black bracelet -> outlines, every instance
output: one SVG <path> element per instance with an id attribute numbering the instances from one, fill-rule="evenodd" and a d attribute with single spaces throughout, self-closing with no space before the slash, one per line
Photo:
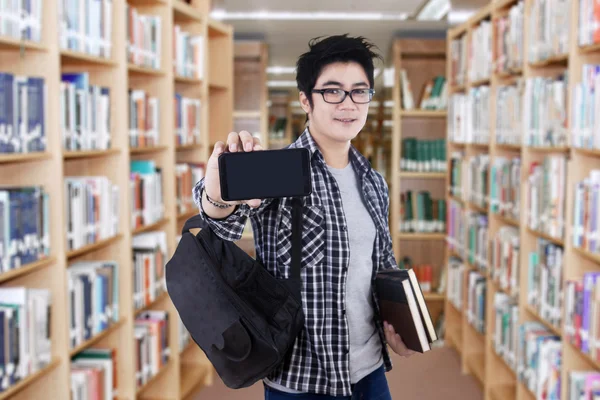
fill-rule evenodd
<path id="1" fill-rule="evenodd" d="M 214 206 L 221 209 L 225 209 L 233 206 L 230 204 L 228 204 L 217 202 L 209 197 L 207 193 L 205 192 L 206 193 L 206 197 L 209 203 Z"/>

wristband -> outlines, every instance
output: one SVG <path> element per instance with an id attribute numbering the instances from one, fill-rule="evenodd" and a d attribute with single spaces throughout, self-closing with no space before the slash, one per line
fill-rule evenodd
<path id="1" fill-rule="evenodd" d="M 221 209 L 225 209 L 233 206 L 231 204 L 227 204 L 215 201 L 216 200 L 211 199 L 205 191 L 206 197 L 208 202 L 212 205 L 216 207 Z"/>

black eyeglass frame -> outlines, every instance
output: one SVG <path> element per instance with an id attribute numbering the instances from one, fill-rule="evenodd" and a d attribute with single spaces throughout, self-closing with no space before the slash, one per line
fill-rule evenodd
<path id="1" fill-rule="evenodd" d="M 336 88 L 328 88 L 326 89 L 313 89 L 311 93 L 318 93 L 322 95 L 324 101 L 330 104 L 339 104 L 344 102 L 346 98 L 350 95 L 351 100 L 356 104 L 367 104 L 371 102 L 375 93 L 376 93 L 374 89 L 370 88 L 366 89 L 364 88 L 360 88 L 354 89 L 350 91 L 346 91 L 342 89 Z M 330 90 L 340 91 L 344 92 L 344 96 L 340 101 L 336 102 L 332 102 L 325 100 L 324 93 Z M 363 91 L 368 89 L 369 93 L 369 100 L 365 102 L 356 102 L 352 96 L 352 92 L 357 91 Z"/>

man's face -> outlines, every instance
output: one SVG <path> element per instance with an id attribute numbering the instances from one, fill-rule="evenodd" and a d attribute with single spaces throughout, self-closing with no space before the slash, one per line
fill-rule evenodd
<path id="1" fill-rule="evenodd" d="M 368 115 L 369 104 L 356 104 L 348 94 L 342 103 L 336 104 L 329 103 L 325 100 L 331 101 L 336 96 L 329 93 L 312 93 L 313 106 L 309 113 L 311 134 L 321 135 L 334 142 L 346 142 L 355 138 L 364 126 Z M 314 86 L 314 90 L 331 89 L 341 89 L 348 91 L 355 89 L 370 89 L 369 82 L 365 72 L 361 65 L 355 62 L 347 63 L 338 62 L 327 65 L 322 71 Z M 301 96 L 301 100 L 305 107 L 305 112 L 308 107 L 308 102 Z M 357 93 L 354 100 L 361 101 Z M 369 96 L 366 92 L 361 97 Z"/>

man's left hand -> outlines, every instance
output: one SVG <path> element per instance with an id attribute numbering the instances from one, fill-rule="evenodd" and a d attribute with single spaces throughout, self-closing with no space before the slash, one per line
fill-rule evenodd
<path id="1" fill-rule="evenodd" d="M 414 350 L 408 349 L 404 343 L 401 338 L 395 331 L 392 325 L 384 321 L 384 328 L 387 342 L 394 352 L 399 355 L 407 358 L 411 356 L 416 353 Z"/>

